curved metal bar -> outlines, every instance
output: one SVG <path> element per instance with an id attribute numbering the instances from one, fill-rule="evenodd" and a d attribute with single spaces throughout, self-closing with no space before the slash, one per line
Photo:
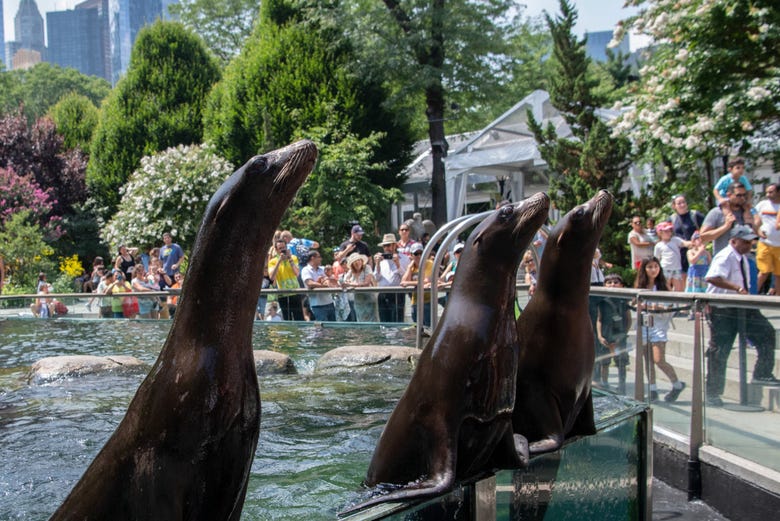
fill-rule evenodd
<path id="1" fill-rule="evenodd" d="M 424 249 L 421 256 L 419 269 L 422 276 L 418 275 L 418 283 L 415 288 L 416 294 L 417 315 L 416 332 L 416 348 L 422 348 L 423 317 L 424 313 L 424 283 L 423 285 L 425 263 L 431 252 L 435 244 L 444 236 L 460 223 L 466 220 L 472 219 L 476 217 L 475 215 L 465 215 L 446 223 L 438 230 L 433 235 Z M 434 302 L 432 299 L 431 306 L 431 314 L 435 312 Z M 494 211 L 491 210 L 478 215 L 486 215 Z"/>

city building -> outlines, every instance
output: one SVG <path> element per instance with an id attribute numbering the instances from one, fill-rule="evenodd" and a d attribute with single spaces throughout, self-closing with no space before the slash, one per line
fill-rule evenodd
<path id="1" fill-rule="evenodd" d="M 48 61 L 62 67 L 71 67 L 84 74 L 109 78 L 104 69 L 99 10 L 95 8 L 78 8 L 74 10 L 46 12 L 46 19 L 48 42 Z"/>
<path id="2" fill-rule="evenodd" d="M 4 23 L 3 0 L 0 0 L 0 61 L 5 67 L 5 69 L 9 69 L 9 68 L 6 62 L 5 51 L 5 42 Z"/>
<path id="3" fill-rule="evenodd" d="M 15 36 L 15 41 L 20 44 L 19 49 L 26 49 L 37 51 L 43 58 L 45 55 L 44 22 L 35 0 L 21 0 L 14 20 Z"/>
<path id="4" fill-rule="evenodd" d="M 607 51 L 609 42 L 613 39 L 613 30 L 586 32 L 587 39 L 586 54 L 592 59 L 599 62 L 604 62 L 608 61 Z M 627 34 L 616 47 L 610 49 L 615 55 L 621 53 L 627 56 L 631 53 L 630 48 L 629 35 Z"/>

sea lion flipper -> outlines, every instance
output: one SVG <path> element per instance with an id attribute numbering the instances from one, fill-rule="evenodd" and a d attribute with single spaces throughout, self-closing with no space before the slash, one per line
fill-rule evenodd
<path id="1" fill-rule="evenodd" d="M 582 406 L 580 411 L 573 424 L 569 436 L 586 435 L 592 435 L 596 433 L 596 429 L 594 419 L 594 415 L 592 397 L 592 389 L 588 394 Z"/>
<path id="2" fill-rule="evenodd" d="M 529 444 L 529 454 L 538 454 L 557 450 L 561 447 L 563 440 L 563 436 L 558 433 L 550 435 L 547 437 Z"/>

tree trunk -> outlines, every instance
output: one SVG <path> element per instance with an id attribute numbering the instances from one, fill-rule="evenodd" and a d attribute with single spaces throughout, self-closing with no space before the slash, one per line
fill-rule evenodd
<path id="1" fill-rule="evenodd" d="M 431 192 L 432 198 L 432 213 L 431 218 L 438 228 L 447 222 L 447 211 L 445 169 L 443 159 L 447 154 L 448 145 L 445 138 L 444 119 L 444 97 L 443 90 L 437 86 L 428 88 L 426 93 L 427 103 L 426 113 L 428 120 L 428 129 L 431 148 L 432 164 Z"/>

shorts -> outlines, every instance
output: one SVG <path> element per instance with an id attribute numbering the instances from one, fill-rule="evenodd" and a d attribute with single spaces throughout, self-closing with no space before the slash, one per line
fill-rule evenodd
<path id="1" fill-rule="evenodd" d="M 642 326 L 643 341 L 653 343 L 662 342 L 668 342 L 667 330 L 662 328 Z"/>
<path id="2" fill-rule="evenodd" d="M 780 276 L 780 246 L 771 246 L 759 241 L 757 246 L 756 255 L 756 264 L 760 273 L 771 273 Z"/>
<path id="3" fill-rule="evenodd" d="M 668 270 L 664 269 L 664 273 L 665 277 L 669 280 L 674 279 L 682 280 L 682 270 L 674 269 L 670 269 Z"/>

